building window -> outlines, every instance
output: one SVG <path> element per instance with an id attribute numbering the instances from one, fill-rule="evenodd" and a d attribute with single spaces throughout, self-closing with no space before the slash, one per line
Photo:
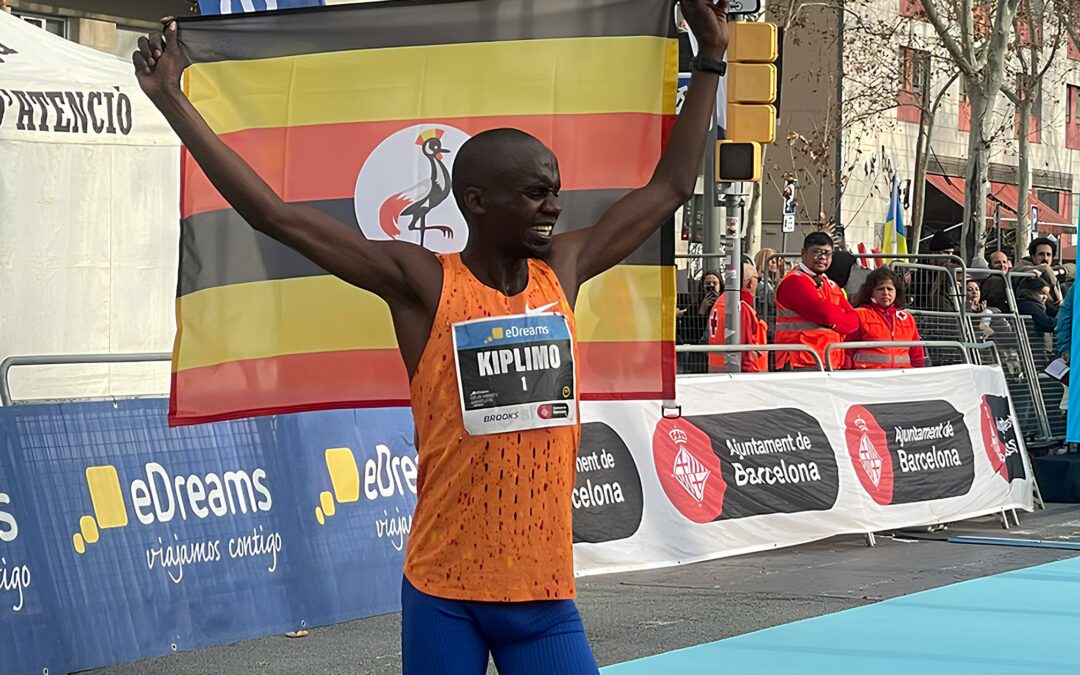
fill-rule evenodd
<path id="1" fill-rule="evenodd" d="M 1080 86 L 1074 85 L 1067 85 L 1066 100 L 1066 146 L 1070 149 L 1080 150 Z"/>
<path id="2" fill-rule="evenodd" d="M 67 24 L 66 19 L 62 18 L 31 14 L 18 12 L 14 12 L 15 15 L 27 22 L 37 26 L 53 34 L 63 38 L 67 38 Z"/>
<path id="3" fill-rule="evenodd" d="M 1060 191 L 1040 188 L 1036 188 L 1036 196 L 1039 201 L 1045 204 L 1059 214 L 1061 211 L 1061 195 Z"/>
<path id="4" fill-rule="evenodd" d="M 1067 39 L 1067 57 L 1071 60 L 1080 61 L 1080 48 L 1078 48 L 1076 43 L 1070 35 Z"/>
<path id="5" fill-rule="evenodd" d="M 929 52 L 902 46 L 900 50 L 900 73 L 902 85 L 897 97 L 898 107 L 898 120 L 918 123 L 921 119 L 921 111 L 929 83 Z"/>

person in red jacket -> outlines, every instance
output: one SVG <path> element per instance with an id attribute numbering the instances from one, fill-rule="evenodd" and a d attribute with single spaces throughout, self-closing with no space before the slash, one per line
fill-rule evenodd
<path id="1" fill-rule="evenodd" d="M 756 267 L 748 263 L 744 263 L 740 301 L 740 345 L 765 345 L 767 340 L 767 327 L 764 321 L 760 320 L 754 308 L 754 302 L 761 276 Z M 714 304 L 709 316 L 709 345 L 725 345 L 726 302 L 726 294 L 721 294 L 719 300 Z M 742 352 L 741 361 L 741 372 L 768 372 L 768 354 L 762 351 L 754 352 Z M 711 352 L 708 359 L 710 372 L 724 372 L 726 364 L 725 353 Z"/>
<path id="2" fill-rule="evenodd" d="M 906 300 L 903 282 L 897 273 L 887 266 L 874 269 L 856 295 L 855 302 L 859 323 L 858 329 L 846 337 L 850 341 L 892 341 L 905 342 L 921 340 L 914 317 L 904 309 Z M 925 363 L 924 349 L 920 346 L 901 346 L 846 350 L 846 367 L 857 369 L 868 369 L 924 367 Z"/>
<path id="3" fill-rule="evenodd" d="M 775 344 L 809 345 L 825 362 L 825 351 L 829 344 L 842 342 L 844 336 L 858 329 L 858 317 L 846 298 L 842 289 L 825 275 L 833 255 L 833 240 L 825 232 L 814 232 L 806 237 L 803 245 L 801 263 L 783 278 L 776 291 L 777 316 Z M 811 354 L 801 351 L 777 352 L 776 365 L 778 370 L 817 369 L 817 363 Z M 841 368 L 844 362 L 843 350 L 835 349 L 830 356 L 833 368 Z"/>

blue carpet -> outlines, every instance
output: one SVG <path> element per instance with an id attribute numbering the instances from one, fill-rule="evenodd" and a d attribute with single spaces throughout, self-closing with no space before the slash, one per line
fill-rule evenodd
<path id="1" fill-rule="evenodd" d="M 1080 673 L 1080 557 L 955 584 L 686 649 L 602 668 L 603 675 L 685 675 L 711 673 L 811 673 L 818 674 L 849 673 L 924 675 L 963 673 L 1025 675 L 1029 673 Z"/>

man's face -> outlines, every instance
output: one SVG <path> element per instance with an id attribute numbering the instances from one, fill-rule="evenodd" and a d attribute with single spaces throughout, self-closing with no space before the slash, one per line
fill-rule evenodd
<path id="1" fill-rule="evenodd" d="M 712 293 L 713 294 L 719 294 L 720 278 L 713 274 L 706 274 L 703 280 L 703 289 L 706 294 Z"/>
<path id="2" fill-rule="evenodd" d="M 1036 264 L 1042 264 L 1053 265 L 1053 247 L 1047 244 L 1042 244 L 1037 247 L 1032 257 L 1033 262 Z"/>
<path id="3" fill-rule="evenodd" d="M 934 258 L 931 263 L 939 266 L 952 267 L 956 265 L 956 261 L 946 258 Z M 935 251 L 931 251 L 932 254 L 937 255 L 955 255 L 955 249 L 953 248 L 944 249 Z"/>
<path id="4" fill-rule="evenodd" d="M 760 275 L 755 269 L 752 274 L 748 273 L 744 278 L 744 290 L 745 290 L 752 295 L 756 295 L 757 289 L 760 282 Z"/>
<path id="5" fill-rule="evenodd" d="M 561 182 L 557 161 L 549 149 L 538 143 L 524 151 L 520 168 L 504 175 L 494 176 L 483 194 L 484 223 L 493 223 L 481 235 L 493 240 L 500 252 L 520 257 L 543 258 L 550 252 L 553 228 L 561 212 L 559 197 Z"/>
<path id="6" fill-rule="evenodd" d="M 824 273 L 830 265 L 833 254 L 833 247 L 830 245 L 813 245 L 802 251 L 802 261 L 805 266 L 818 274 Z"/>
<path id="7" fill-rule="evenodd" d="M 1012 267 L 1011 261 L 1005 253 L 999 251 L 991 254 L 989 262 L 991 269 L 1004 272 L 1008 272 Z"/>

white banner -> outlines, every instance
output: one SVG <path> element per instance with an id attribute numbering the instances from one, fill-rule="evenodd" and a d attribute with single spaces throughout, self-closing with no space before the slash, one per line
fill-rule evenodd
<path id="1" fill-rule="evenodd" d="M 989 367 L 960 365 L 916 370 L 680 377 L 678 393 L 682 417 L 664 419 L 658 402 L 592 402 L 582 404 L 583 424 L 574 499 L 575 570 L 581 575 L 661 567 L 810 542 L 831 536 L 956 521 L 1015 508 L 1033 510 L 1032 473 L 1001 370 Z"/>
<path id="2" fill-rule="evenodd" d="M 0 359 L 18 355 L 145 352 L 170 352 L 175 332 L 175 302 L 179 208 L 179 140 L 139 88 L 131 63 L 66 40 L 0 11 L 0 241 L 4 242 L 0 259 L 0 312 L 5 324 L 0 333 Z M 169 391 L 170 363 L 20 368 L 11 371 L 11 390 L 17 399 L 159 394 Z"/>

